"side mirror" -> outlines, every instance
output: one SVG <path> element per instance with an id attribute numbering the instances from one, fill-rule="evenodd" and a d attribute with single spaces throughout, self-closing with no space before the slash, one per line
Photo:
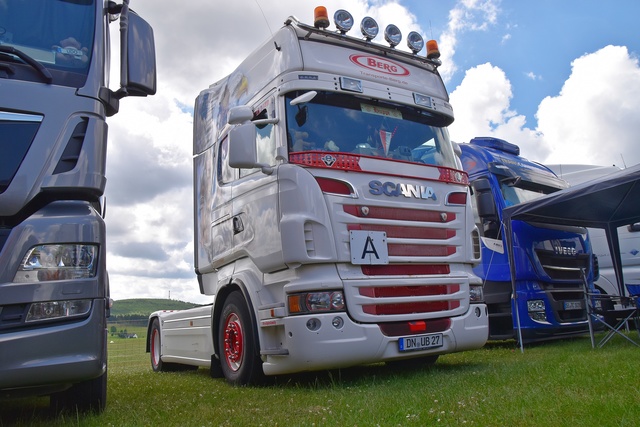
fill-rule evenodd
<path id="1" fill-rule="evenodd" d="M 478 193 L 476 200 L 477 200 L 477 205 L 478 215 L 482 218 L 489 217 L 493 218 L 497 218 L 497 213 L 494 200 L 492 194 L 489 192 Z"/>
<path id="2" fill-rule="evenodd" d="M 148 23 L 134 12 L 130 10 L 125 11 L 123 6 L 123 12 L 121 18 L 121 88 L 119 92 L 124 92 L 124 96 L 141 96 L 154 95 L 156 91 L 156 68 L 155 47 L 153 30 Z"/>
<path id="3" fill-rule="evenodd" d="M 229 166 L 236 168 L 242 168 L 251 169 L 260 166 L 257 162 L 257 153 L 256 140 L 257 132 L 254 123 L 245 123 L 232 129 L 229 134 Z"/>

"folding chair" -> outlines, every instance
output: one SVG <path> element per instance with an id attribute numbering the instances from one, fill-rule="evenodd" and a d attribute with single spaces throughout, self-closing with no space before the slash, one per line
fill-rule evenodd
<path id="1" fill-rule="evenodd" d="M 599 349 L 612 339 L 616 334 L 624 338 L 636 346 L 640 347 L 640 330 L 638 333 L 639 340 L 635 340 L 623 332 L 628 332 L 628 323 L 633 320 L 638 331 L 638 319 L 640 315 L 640 304 L 639 300 L 640 288 L 638 284 L 638 289 L 635 295 L 629 291 L 630 296 L 608 295 L 591 292 L 585 287 L 585 302 L 586 302 L 592 347 L 596 348 L 595 335 L 595 329 L 600 324 L 606 333 L 596 345 Z"/>

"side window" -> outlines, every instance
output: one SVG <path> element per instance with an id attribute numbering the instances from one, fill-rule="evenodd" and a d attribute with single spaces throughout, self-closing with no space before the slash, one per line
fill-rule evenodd
<path id="1" fill-rule="evenodd" d="M 235 169 L 229 166 L 228 153 L 229 153 L 228 146 L 228 138 L 225 136 L 223 140 L 220 142 L 219 149 L 217 167 L 218 179 L 221 184 L 226 184 L 232 182 L 235 178 Z"/>
<path id="2" fill-rule="evenodd" d="M 257 159 L 259 163 L 274 167 L 276 163 L 276 149 L 275 126 L 272 124 L 257 125 L 256 141 L 257 151 Z M 254 109 L 254 120 L 270 119 L 275 117 L 275 102 L 273 97 L 270 97 L 257 105 Z M 240 169 L 240 175 L 242 177 L 251 174 L 259 170 L 260 169 Z"/>

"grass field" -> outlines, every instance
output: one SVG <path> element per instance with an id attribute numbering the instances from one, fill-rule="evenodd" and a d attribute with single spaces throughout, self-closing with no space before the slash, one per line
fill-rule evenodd
<path id="1" fill-rule="evenodd" d="M 278 377 L 261 387 L 233 388 L 223 380 L 210 378 L 206 369 L 189 372 L 152 373 L 145 351 L 145 328 L 131 328 L 127 331 L 138 333 L 139 339 L 113 338 L 109 346 L 109 377 L 107 410 L 101 415 L 67 413 L 59 415 L 48 413 L 48 398 L 20 399 L 0 402 L 0 426 L 336 426 L 424 426 L 428 425 L 523 426 L 637 426 L 640 422 L 640 349 L 618 337 L 602 349 L 592 350 L 589 337 L 530 346 L 522 354 L 514 342 L 491 344 L 480 350 L 442 356 L 434 366 L 413 368 L 381 364 L 347 369 Z"/>

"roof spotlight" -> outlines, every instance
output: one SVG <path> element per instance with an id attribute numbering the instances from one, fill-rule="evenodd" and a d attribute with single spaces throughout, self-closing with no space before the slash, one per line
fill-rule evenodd
<path id="1" fill-rule="evenodd" d="M 424 41 L 422 36 L 418 33 L 414 31 L 413 31 L 408 34 L 407 40 L 407 44 L 408 46 L 414 54 L 416 54 L 420 51 L 421 51 L 424 46 Z"/>
<path id="2" fill-rule="evenodd" d="M 341 9 L 336 11 L 334 15 L 334 21 L 336 26 L 341 33 L 344 34 L 349 31 L 352 27 L 354 22 L 352 15 L 346 10 Z"/>
<path id="3" fill-rule="evenodd" d="M 377 36 L 379 29 L 377 22 L 373 18 L 366 16 L 361 22 L 360 28 L 362 33 L 368 42 Z"/>
<path id="4" fill-rule="evenodd" d="M 402 39 L 402 33 L 396 25 L 391 24 L 386 27 L 384 32 L 385 40 L 389 43 L 392 48 L 398 45 Z"/>

